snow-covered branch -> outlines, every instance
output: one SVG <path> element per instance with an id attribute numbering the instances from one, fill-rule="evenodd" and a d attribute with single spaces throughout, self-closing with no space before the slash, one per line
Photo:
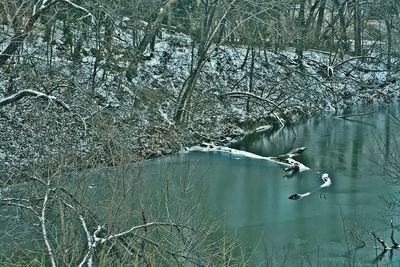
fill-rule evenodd
<path id="1" fill-rule="evenodd" d="M 83 11 L 83 12 L 87 14 L 79 19 L 82 19 L 86 17 L 90 17 L 91 19 L 91 23 L 94 24 L 95 24 L 95 19 L 93 14 L 85 8 L 69 0 L 58 0 L 65 3 L 66 3 L 70 5 L 76 9 Z"/>
<path id="2" fill-rule="evenodd" d="M 3 199 L 2 198 L 2 202 L 0 202 L 0 205 L 13 206 L 29 210 L 30 211 L 34 214 L 39 218 L 40 217 L 39 215 L 31 205 L 18 203 L 18 202 L 7 201 Z"/>
<path id="3" fill-rule="evenodd" d="M 88 244 L 88 250 L 81 262 L 78 266 L 80 267 L 84 265 L 87 260 L 87 262 L 88 267 L 94 266 L 93 265 L 93 257 L 94 251 L 97 245 L 97 244 L 102 240 L 96 236 L 104 229 L 104 226 L 98 226 L 96 230 L 94 231 L 93 235 L 91 235 L 88 229 L 85 221 L 82 215 L 79 215 L 79 218 L 84 229 L 87 238 Z"/>
<path id="4" fill-rule="evenodd" d="M 45 11 L 53 5 L 59 2 L 64 3 L 65 3 L 72 6 L 74 8 L 82 11 L 87 14 L 84 17 L 90 16 L 91 17 L 91 21 L 94 25 L 94 17 L 92 13 L 90 12 L 85 8 L 69 0 L 38 0 L 33 6 L 33 8 L 32 17 L 40 15 L 40 13 L 44 12 Z"/>
<path id="5" fill-rule="evenodd" d="M 394 227 L 393 220 L 392 217 L 390 221 L 391 227 L 391 239 L 393 246 L 393 248 L 400 248 L 400 247 L 399 243 L 396 242 L 394 238 Z"/>
<path id="6" fill-rule="evenodd" d="M 53 101 L 67 111 L 70 111 L 70 107 L 64 102 L 63 101 L 58 99 L 54 96 L 48 95 L 44 93 L 34 90 L 26 89 L 28 90 L 23 90 L 16 93 L 7 97 L 0 99 L 0 108 L 4 106 L 15 102 L 25 97 L 32 96 L 36 97 L 37 98 L 44 98 L 51 102 L 53 102 Z"/>
<path id="7" fill-rule="evenodd" d="M 93 235 L 90 235 L 89 231 L 86 225 L 86 223 L 81 215 L 79 217 L 80 219 L 85 232 L 88 240 L 88 250 L 81 262 L 78 266 L 81 267 L 85 264 L 86 260 L 88 267 L 94 266 L 93 265 L 93 256 L 96 246 L 103 240 L 97 236 L 99 233 L 104 230 L 104 226 L 98 226 L 96 230 L 94 231 Z"/>

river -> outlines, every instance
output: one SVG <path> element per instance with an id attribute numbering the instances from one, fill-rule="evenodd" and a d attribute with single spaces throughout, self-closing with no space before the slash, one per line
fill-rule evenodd
<path id="1" fill-rule="evenodd" d="M 367 233 L 372 230 L 376 232 L 390 244 L 389 212 L 383 199 L 398 191 L 397 187 L 388 183 L 375 161 L 387 158 L 400 134 L 400 127 L 395 126 L 388 109 L 371 106 L 360 110 L 347 110 L 348 113 L 376 110 L 376 113 L 340 119 L 333 115 L 323 118 L 313 118 L 299 125 L 289 126 L 277 131 L 250 135 L 233 147 L 264 156 L 280 155 L 289 151 L 294 147 L 305 146 L 309 148 L 296 159 L 312 169 L 291 177 L 286 177 L 282 167 L 267 161 L 248 158 L 235 158 L 226 153 L 210 152 L 192 152 L 150 161 L 145 164 L 145 176 L 160 177 L 160 173 L 169 170 L 180 170 L 175 177 L 182 177 L 188 171 L 197 186 L 195 191 L 201 192 L 200 207 L 206 216 L 219 218 L 225 228 L 232 232 L 237 233 L 243 245 L 254 252 L 257 263 L 288 266 L 308 266 L 326 263 L 360 264 L 361 266 L 373 263 L 376 255 L 375 242 Z M 322 183 L 319 172 L 328 173 L 333 181 L 331 186 L 317 191 L 309 196 L 297 201 L 287 199 L 292 194 L 306 192 L 318 188 Z M 399 115 L 399 104 L 393 104 L 389 109 L 391 113 Z M 357 237 L 368 243 L 367 247 L 353 250 L 361 244 Z M 386 254 L 379 263 L 390 261 Z M 395 224 L 400 225 L 400 220 L 395 219 Z"/>
<path id="2" fill-rule="evenodd" d="M 399 105 L 395 102 L 387 108 L 380 106 L 371 106 L 356 110 L 347 110 L 346 113 L 377 111 L 370 114 L 340 119 L 333 114 L 322 118 L 312 118 L 303 123 L 268 132 L 251 134 L 231 147 L 264 156 L 276 156 L 287 152 L 296 147 L 304 146 L 308 149 L 295 159 L 312 169 L 287 177 L 283 167 L 269 161 L 245 157 L 238 157 L 222 152 L 185 152 L 148 161 L 132 166 L 111 168 L 108 175 L 93 175 L 93 171 L 87 173 L 74 189 L 78 194 L 86 196 L 90 205 L 99 211 L 99 221 L 105 221 L 114 215 L 113 208 L 107 209 L 107 205 L 116 195 L 109 192 L 122 192 L 124 203 L 120 208 L 128 225 L 141 223 L 130 219 L 130 214 L 137 214 L 141 208 L 158 220 L 174 219 L 172 211 L 159 213 L 149 199 L 157 199 L 156 195 L 168 203 L 161 204 L 161 209 L 180 198 L 184 202 L 182 195 L 190 195 L 196 202 L 193 207 L 197 215 L 206 220 L 215 220 L 227 234 L 238 236 L 238 241 L 252 256 L 251 265 L 264 266 L 363 266 L 375 264 L 376 255 L 382 251 L 372 248 L 378 245 L 367 232 L 374 231 L 391 245 L 389 219 L 393 214 L 383 200 L 399 192 L 398 187 L 388 182 L 382 171 L 375 162 L 379 159 L 388 160 L 400 137 L 400 128 L 392 118 L 392 114 L 399 116 Z M 382 264 L 399 262 L 400 251 L 395 251 L 392 259 L 388 253 L 378 262 Z M 333 185 L 325 188 L 318 188 L 322 184 L 321 173 L 329 173 Z M 316 189 L 314 193 L 299 200 L 287 199 L 291 194 L 308 192 Z M 147 197 L 134 198 L 140 191 L 140 186 L 150 189 Z M 366 247 L 358 248 L 361 244 L 359 239 L 368 243 Z M 71 179 L 67 179 L 66 186 L 74 187 Z M 400 225 L 400 219 L 394 217 L 394 225 Z M 5 226 L 8 222 L 6 216 L 1 218 Z M 400 236 L 396 231 L 395 236 L 400 242 Z M 130 177 L 140 177 L 140 182 Z M 6 206 L 0 212 L 7 213 Z M 104 177 L 110 178 L 105 182 Z"/>

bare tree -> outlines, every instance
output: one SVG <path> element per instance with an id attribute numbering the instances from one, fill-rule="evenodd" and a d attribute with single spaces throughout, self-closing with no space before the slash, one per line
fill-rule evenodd
<path id="1" fill-rule="evenodd" d="M 182 123 L 186 120 L 189 113 L 192 95 L 196 85 L 197 79 L 209 56 L 209 52 L 221 27 L 224 23 L 227 16 L 233 10 L 236 0 L 231 0 L 226 2 L 222 1 L 211 2 L 207 0 L 204 4 L 204 11 L 202 15 L 202 25 L 200 31 L 200 38 L 197 50 L 196 62 L 191 69 L 189 76 L 186 79 L 181 89 L 178 97 L 178 101 L 176 106 L 174 119 L 178 123 Z"/>
<path id="2" fill-rule="evenodd" d="M 22 27 L 18 27 L 14 35 L 11 39 L 7 47 L 1 52 L 0 57 L 0 66 L 3 66 L 7 61 L 18 49 L 23 43 L 28 34 L 32 31 L 37 20 L 55 5 L 58 3 L 62 3 L 67 4 L 71 6 L 76 9 L 81 10 L 85 15 L 81 18 L 87 17 L 91 17 L 91 21 L 94 22 L 94 18 L 92 14 L 85 8 L 81 6 L 76 4 L 69 0 L 39 0 L 34 3 L 27 3 L 24 1 L 20 1 L 20 7 L 29 6 L 30 12 L 27 16 L 27 18 L 22 18 L 23 22 Z"/>
<path id="3" fill-rule="evenodd" d="M 318 15 L 316 25 L 315 36 L 316 40 L 319 40 L 323 24 L 325 12 L 326 2 L 326 0 L 321 0 L 319 4 L 318 13 Z"/>
<path id="4" fill-rule="evenodd" d="M 144 35 L 139 43 L 137 47 L 135 47 L 132 53 L 131 61 L 126 72 L 126 76 L 128 80 L 132 80 L 132 79 L 136 74 L 138 65 L 143 59 L 143 54 L 148 46 L 153 42 L 153 48 L 154 46 L 154 40 L 157 32 L 160 28 L 163 20 L 166 15 L 171 7 L 177 0 L 167 0 L 159 9 L 154 21 L 147 22 L 147 24 Z"/>
<path id="5" fill-rule="evenodd" d="M 246 260 L 239 259 L 233 254 L 238 252 L 234 243 L 229 236 L 218 237 L 218 223 L 201 219 L 196 211 L 196 200 L 187 192 L 177 192 L 178 186 L 173 186 L 167 175 L 164 180 L 169 183 L 156 195 L 140 177 L 140 171 L 132 175 L 133 169 L 122 169 L 118 172 L 105 174 L 90 172 L 73 177 L 62 176 L 60 171 L 39 176 L 34 173 L 30 180 L 22 184 L 10 184 L 7 190 L 2 190 L 0 198 L 0 206 L 5 207 L 10 214 L 19 214 L 19 219 L 11 224 L 33 225 L 34 229 L 25 240 L 13 240 L 21 243 L 21 248 L 29 248 L 25 258 L 5 258 L 9 264 L 28 265 L 32 263 L 35 253 L 45 252 L 45 256 L 40 260 L 41 264 L 53 266 L 124 266 L 128 264 L 144 266 L 161 265 L 184 265 L 229 264 L 246 264 Z M 178 182 L 185 184 L 193 183 L 189 175 Z M 34 238 L 40 246 L 29 247 L 28 240 Z M 7 234 L 14 239 L 14 235 L 3 228 L 0 234 Z M 188 186 L 178 190 L 191 190 Z M 93 175 L 97 176 L 94 183 Z"/>

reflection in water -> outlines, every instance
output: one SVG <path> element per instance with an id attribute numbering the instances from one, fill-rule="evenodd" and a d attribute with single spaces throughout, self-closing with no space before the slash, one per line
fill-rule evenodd
<path id="1" fill-rule="evenodd" d="M 271 246 L 289 248 L 287 263 L 296 262 L 301 258 L 305 261 L 315 262 L 318 249 L 321 262 L 332 259 L 346 262 L 347 249 L 346 240 L 351 238 L 349 232 L 343 229 L 360 230 L 360 237 L 374 245 L 367 233 L 371 229 L 381 229 L 383 237 L 390 240 L 380 219 L 385 213 L 385 206 L 380 197 L 393 192 L 394 188 L 386 184 L 377 168 L 371 161 L 380 148 L 376 137 L 383 133 L 384 139 L 385 151 L 389 151 L 392 140 L 399 135 L 399 127 L 391 127 L 392 121 L 386 112 L 382 111 L 350 120 L 337 119 L 333 117 L 322 120 L 312 119 L 301 125 L 284 128 L 277 134 L 257 134 L 247 137 L 234 147 L 264 156 L 280 155 L 295 147 L 307 146 L 308 150 L 296 159 L 313 169 L 311 171 L 299 174 L 289 179 L 284 179 L 285 172 L 275 164 L 253 159 L 234 159 L 218 153 L 203 153 L 197 152 L 175 157 L 175 164 L 179 165 L 182 159 L 197 162 L 197 170 L 208 170 L 199 187 L 207 187 L 207 191 L 202 197 L 202 206 L 205 213 L 211 216 L 218 216 L 222 218 L 226 228 L 238 233 L 243 243 L 250 249 L 255 249 L 255 254 L 259 262 L 265 262 L 267 248 Z M 290 201 L 287 197 L 296 192 L 306 192 L 321 185 L 320 174 L 316 172 L 328 172 L 333 182 L 331 187 L 325 188 L 323 194 L 312 194 L 301 201 Z M 357 260 L 364 264 L 372 263 L 376 250 L 365 248 L 357 251 Z M 393 104 L 393 112 L 398 112 L 398 106 Z M 306 255 L 310 255 L 310 259 L 305 259 Z M 356 241 L 353 248 L 359 245 Z M 384 257 L 382 261 L 389 260 Z"/>

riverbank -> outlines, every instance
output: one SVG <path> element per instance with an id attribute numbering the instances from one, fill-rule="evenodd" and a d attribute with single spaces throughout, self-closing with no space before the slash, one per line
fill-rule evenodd
<path id="1" fill-rule="evenodd" d="M 205 141 L 225 142 L 266 125 L 287 125 L 327 111 L 337 111 L 349 106 L 367 103 L 391 101 L 399 96 L 399 76 L 396 69 L 388 70 L 378 57 L 346 57 L 332 62 L 332 54 L 322 51 L 305 52 L 302 64 L 297 61 L 294 51 L 272 52 L 261 49 L 221 46 L 214 49 L 198 78 L 188 121 L 185 125 L 176 125 L 173 120 L 177 98 L 191 68 L 193 51 L 190 38 L 180 34 L 171 34 L 165 31 L 156 43 L 155 49 L 139 67 L 137 74 L 130 82 L 120 68 L 126 64 L 122 55 L 114 55 L 115 65 L 92 72 L 96 57 L 89 54 L 84 55 L 79 62 L 71 61 L 67 52 L 61 49 L 63 45 L 61 40 L 54 49 L 56 67 L 26 63 L 7 67 L 0 74 L 0 99 L 26 89 L 36 90 L 53 96 L 67 105 L 67 109 L 43 97 L 25 97 L 13 103 L 0 107 L 0 178 L 5 182 L 59 169 L 72 170 L 129 163 L 174 153 L 185 147 Z M 46 46 L 36 43 L 29 49 L 37 49 L 40 57 Z"/>

